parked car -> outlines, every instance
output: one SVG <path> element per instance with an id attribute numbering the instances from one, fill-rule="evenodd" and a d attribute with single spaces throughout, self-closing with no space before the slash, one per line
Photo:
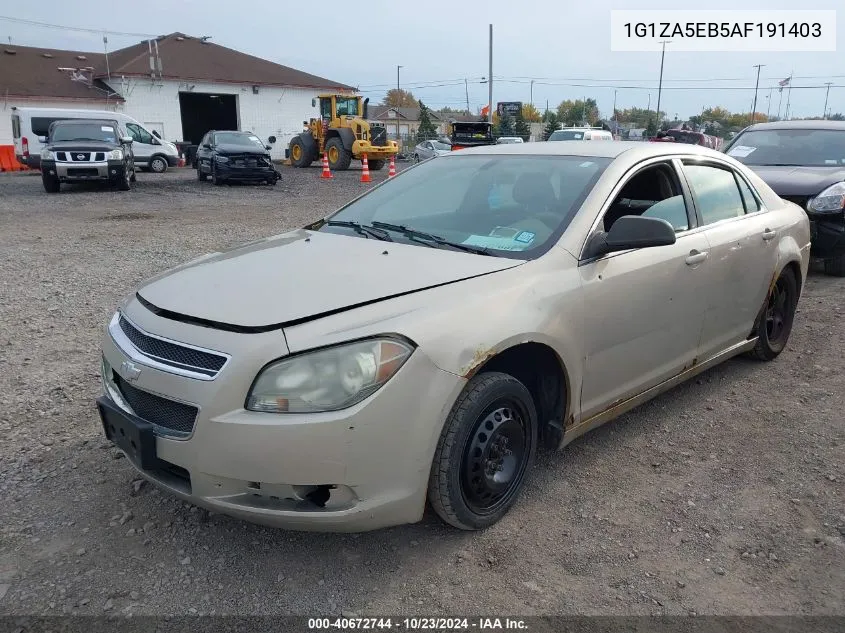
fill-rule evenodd
<path id="1" fill-rule="evenodd" d="M 442 155 L 450 153 L 451 149 L 451 145 L 442 141 L 434 140 L 428 140 L 420 143 L 414 148 L 413 155 L 413 161 L 417 162 Z"/>
<path id="2" fill-rule="evenodd" d="M 127 192 L 136 178 L 132 148 L 133 141 L 116 120 L 94 119 L 55 120 L 49 127 L 47 136 L 39 139 L 44 146 L 40 155 L 42 182 L 47 193 L 59 193 L 62 183 L 75 183 L 97 181 L 109 184 Z"/>
<path id="3" fill-rule="evenodd" d="M 50 124 L 57 120 L 94 118 L 117 121 L 133 140 L 133 152 L 136 169 L 162 173 L 169 167 L 178 166 L 179 154 L 177 146 L 162 139 L 154 128 L 151 132 L 135 119 L 123 113 L 104 110 L 94 110 L 63 108 L 12 107 L 12 118 L 13 141 L 18 162 L 36 169 L 40 168 L 40 157 L 43 144 L 37 139 L 47 136 Z"/>
<path id="4" fill-rule="evenodd" d="M 562 141 L 575 140 L 579 141 L 600 140 L 613 140 L 613 135 L 608 131 L 598 128 L 563 128 L 553 132 L 549 137 L 548 141 Z"/>
<path id="5" fill-rule="evenodd" d="M 514 144 L 523 143 L 524 141 L 522 137 L 510 137 L 506 136 L 497 138 L 496 143 L 499 144 Z"/>
<path id="6" fill-rule="evenodd" d="M 541 444 L 555 449 L 720 362 L 745 351 L 762 360 L 773 360 L 786 347 L 809 262 L 810 226 L 802 209 L 778 197 L 755 173 L 731 158 L 700 146 L 617 142 L 493 145 L 455 152 L 404 171 L 314 224 L 229 251 L 207 255 L 146 282 L 122 302 L 103 338 L 102 372 L 106 394 L 97 400 L 106 436 L 119 446 L 142 476 L 181 499 L 221 513 L 271 525 L 311 530 L 356 531 L 420 520 L 427 500 L 444 521 L 463 530 L 481 529 L 495 523 L 514 504 Z"/>
<path id="7" fill-rule="evenodd" d="M 195 162 L 198 180 L 205 181 L 209 176 L 213 184 L 220 185 L 230 181 L 251 182 L 263 182 L 274 186 L 281 176 L 273 164 L 270 154 L 271 146 L 263 144 L 259 138 L 250 132 L 232 131 L 216 131 L 212 130 L 205 135 L 197 151 Z"/>
<path id="8" fill-rule="evenodd" d="M 751 167 L 780 197 L 800 205 L 809 215 L 812 237 L 812 255 L 824 261 L 825 273 L 845 277 L 845 121 L 801 120 L 755 124 L 741 131 L 725 148 L 726 154 Z"/>

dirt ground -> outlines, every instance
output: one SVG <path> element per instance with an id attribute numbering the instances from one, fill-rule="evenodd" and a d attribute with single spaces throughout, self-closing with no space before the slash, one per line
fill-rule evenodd
<path id="1" fill-rule="evenodd" d="M 285 170 L 277 187 L 219 187 L 197 182 L 191 170 L 173 170 L 164 175 L 141 174 L 132 193 L 71 189 L 53 197 L 44 193 L 37 175 L 0 175 L 0 614 L 426 614 L 845 614 L 845 326 L 845 280 L 813 273 L 806 286 L 790 344 L 777 361 L 767 364 L 738 359 L 712 370 L 555 453 L 543 455 L 518 504 L 500 523 L 480 534 L 446 529 L 430 512 L 420 524 L 357 535 L 294 533 L 263 528 L 189 507 L 139 480 L 125 459 L 103 439 L 93 400 L 100 394 L 98 341 L 120 298 L 143 279 L 200 254 L 291 229 L 324 215 L 366 188 L 351 171 L 321 182 L 318 169 Z"/>

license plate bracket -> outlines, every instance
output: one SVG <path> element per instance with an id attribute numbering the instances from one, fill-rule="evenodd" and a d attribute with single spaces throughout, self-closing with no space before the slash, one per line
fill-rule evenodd
<path id="1" fill-rule="evenodd" d="M 106 438 L 123 450 L 132 461 L 145 470 L 153 469 L 157 462 L 154 428 L 150 423 L 143 420 L 122 410 L 108 398 L 104 396 L 97 399 L 97 404 Z"/>

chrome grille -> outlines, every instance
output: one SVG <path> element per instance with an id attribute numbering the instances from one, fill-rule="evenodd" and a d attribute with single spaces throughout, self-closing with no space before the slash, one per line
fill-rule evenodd
<path id="1" fill-rule="evenodd" d="M 121 314 L 118 321 L 120 329 L 129 341 L 141 352 L 159 363 L 178 369 L 186 370 L 212 378 L 216 376 L 228 360 L 226 356 L 189 347 L 155 337 L 143 332 L 135 326 Z"/>
<path id="2" fill-rule="evenodd" d="M 180 435 L 189 435 L 193 430 L 198 412 L 196 407 L 164 398 L 139 389 L 131 385 L 120 377 L 117 373 L 113 371 L 113 380 L 126 402 L 130 406 L 137 416 L 157 427 L 168 430 Z"/>

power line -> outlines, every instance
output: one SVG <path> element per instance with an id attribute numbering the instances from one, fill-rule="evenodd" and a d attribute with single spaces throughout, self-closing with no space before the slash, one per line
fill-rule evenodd
<path id="1" fill-rule="evenodd" d="M 103 34 L 132 37 L 153 38 L 161 36 L 158 34 L 123 32 L 102 29 L 98 29 L 66 26 L 7 16 L 0 16 L 0 20 L 21 24 L 46 28 L 58 29 L 68 31 L 83 32 L 101 35 Z"/>

